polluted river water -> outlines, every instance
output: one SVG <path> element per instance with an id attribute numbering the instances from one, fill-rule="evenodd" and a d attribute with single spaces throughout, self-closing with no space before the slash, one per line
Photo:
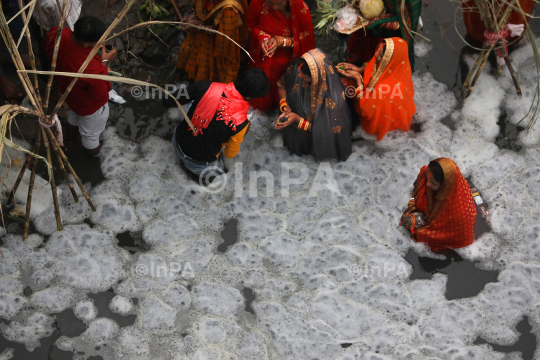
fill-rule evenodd
<path id="1" fill-rule="evenodd" d="M 58 233 L 49 207 L 32 217 L 31 237 L 23 244 L 18 221 L 9 220 L 0 248 L 5 258 L 0 263 L 0 359 L 364 359 L 371 360 L 406 359 L 444 360 L 473 359 L 539 359 L 536 343 L 540 322 L 539 205 L 540 199 L 540 128 L 527 132 L 515 127 L 534 92 L 535 73 L 530 46 L 520 45 L 512 53 L 525 98 L 517 99 L 507 73 L 500 79 L 488 63 L 473 94 L 465 101 L 458 96 L 462 81 L 473 60 L 453 26 L 454 3 L 428 0 L 423 8 L 424 34 L 431 42 L 418 38 L 416 67 L 414 75 L 416 112 L 413 131 L 388 134 L 380 143 L 357 128 L 352 156 L 344 163 L 317 164 L 311 157 L 291 157 L 271 124 L 275 114 L 251 113 L 252 127 L 237 158 L 228 164 L 229 173 L 215 182 L 223 186 L 204 189 L 182 171 L 169 140 L 180 117 L 178 110 L 165 110 L 158 99 L 132 99 L 123 105 L 111 105 L 110 126 L 104 131 L 102 157 L 89 159 L 73 150 L 70 157 L 98 209 L 92 214 L 86 203 L 72 204 L 65 184 L 60 184 L 64 230 Z M 478 240 L 469 247 L 437 256 L 411 240 L 402 228 L 397 229 L 401 208 L 406 204 L 419 168 L 441 155 L 455 160 L 470 183 L 478 188 L 491 213 L 489 226 L 480 215 L 475 230 Z M 283 196 L 282 163 L 294 163 L 308 171 L 310 181 L 290 187 L 288 196 Z M 326 38 L 318 37 L 318 44 L 334 61 L 343 60 L 346 38 L 333 34 Z M 308 197 L 314 176 L 329 168 L 337 186 L 329 186 Z M 273 175 L 273 183 L 252 178 L 263 170 Z M 152 72 L 156 79 L 171 71 L 172 67 Z M 456 29 L 465 34 L 462 23 Z"/>

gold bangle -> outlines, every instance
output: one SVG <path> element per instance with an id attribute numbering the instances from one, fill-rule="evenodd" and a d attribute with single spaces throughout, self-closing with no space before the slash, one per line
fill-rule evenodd
<path id="1" fill-rule="evenodd" d="M 308 132 L 307 131 L 309 130 L 309 126 L 310 124 L 306 119 L 304 122 L 304 131 Z"/>
<path id="2" fill-rule="evenodd" d="M 305 120 L 302 118 L 301 117 L 297 127 L 302 130 L 303 130 L 303 125 Z"/>
<path id="3" fill-rule="evenodd" d="M 289 105 L 287 104 L 286 99 L 287 98 L 282 98 L 279 103 L 280 105 L 280 111 L 283 112 L 283 108 Z"/>

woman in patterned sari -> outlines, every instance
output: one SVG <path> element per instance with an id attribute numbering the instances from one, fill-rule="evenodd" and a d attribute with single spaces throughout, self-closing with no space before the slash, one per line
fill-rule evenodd
<path id="1" fill-rule="evenodd" d="M 280 96 L 280 109 L 282 113 L 276 121 L 275 128 L 282 131 L 284 143 L 291 153 L 297 155 L 312 154 L 316 160 L 333 159 L 344 161 L 348 158 L 352 151 L 351 136 L 351 115 L 345 99 L 345 93 L 337 71 L 325 54 L 317 48 L 305 54 L 299 59 L 292 62 L 278 82 L 278 92 Z"/>
<path id="2" fill-rule="evenodd" d="M 469 184 L 461 173 L 459 167 L 449 158 L 438 158 L 422 168 L 414 184 L 413 197 L 409 202 L 408 207 L 402 217 L 402 223 L 405 217 L 412 216 L 412 212 L 419 211 L 427 216 L 427 225 L 416 229 L 412 228 L 412 236 L 415 241 L 427 243 L 433 251 L 440 251 L 448 248 L 453 249 L 465 247 L 473 243 L 474 239 L 474 227 L 476 216 L 476 209 Z"/>
<path id="3" fill-rule="evenodd" d="M 356 92 L 357 99 L 354 104 L 356 110 L 359 115 L 362 127 L 366 133 L 376 135 L 378 140 L 382 139 L 387 132 L 394 130 L 408 131 L 416 110 L 414 102 L 414 89 L 408 56 L 407 43 L 400 38 L 384 39 L 377 52 L 364 69 L 355 66 L 347 63 L 338 64 L 338 71 L 346 77 L 353 80 L 357 87 Z"/>
<path id="4" fill-rule="evenodd" d="M 278 101 L 276 83 L 283 74 L 291 60 L 297 59 L 303 54 L 315 48 L 315 44 L 313 28 L 310 12 L 303 0 L 252 0 L 246 13 L 245 20 L 251 31 L 251 41 L 250 54 L 255 62 L 250 62 L 250 66 L 261 68 L 267 75 L 271 85 L 271 90 L 266 97 L 252 100 L 250 105 L 260 110 L 267 110 L 276 106 Z"/>
<path id="5" fill-rule="evenodd" d="M 402 13 L 401 8 L 401 1 L 397 0 L 384 0 L 385 10 L 385 14 L 375 18 L 371 19 L 368 26 L 353 33 L 349 40 L 348 47 L 348 61 L 359 66 L 367 62 L 374 56 L 376 51 L 385 38 L 395 37 L 399 37 L 403 39 L 408 43 L 409 61 L 413 70 L 415 61 L 414 54 L 414 35 L 418 28 L 422 2 L 421 0 L 405 0 L 405 5 Z"/>

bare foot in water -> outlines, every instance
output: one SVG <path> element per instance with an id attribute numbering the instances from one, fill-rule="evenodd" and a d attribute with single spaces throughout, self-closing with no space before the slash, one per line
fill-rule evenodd
<path id="1" fill-rule="evenodd" d="M 4 95 L 7 99 L 18 99 L 22 98 L 23 95 L 21 91 L 17 85 L 13 82 L 4 74 L 0 76 L 0 90 Z"/>

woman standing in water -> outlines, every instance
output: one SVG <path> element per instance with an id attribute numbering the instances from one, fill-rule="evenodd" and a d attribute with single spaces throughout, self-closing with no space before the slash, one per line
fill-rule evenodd
<path id="1" fill-rule="evenodd" d="M 414 89 L 408 55 L 408 47 L 406 42 L 399 38 L 386 39 L 379 47 L 377 52 L 364 69 L 347 63 L 338 64 L 337 68 L 340 73 L 351 80 L 357 86 L 356 93 L 355 108 L 360 118 L 360 122 L 365 132 L 369 134 L 377 135 L 377 140 L 381 140 L 387 132 L 394 130 L 408 131 L 416 110 L 414 102 Z"/>
<path id="2" fill-rule="evenodd" d="M 414 216 L 412 212 L 421 212 L 427 216 L 427 222 L 425 226 L 415 229 L 413 223 L 412 236 L 415 241 L 426 243 L 431 247 L 432 251 L 438 251 L 450 248 L 452 249 L 466 247 L 474 242 L 474 228 L 476 216 L 476 210 L 470 187 L 457 165 L 449 158 L 440 158 L 430 162 L 428 166 L 422 167 L 414 184 L 413 197 L 409 202 L 407 210 L 403 214 L 400 225 L 409 217 Z"/>
<path id="3" fill-rule="evenodd" d="M 315 48 L 315 42 L 312 22 L 310 12 L 303 0 L 252 0 L 246 13 L 245 20 L 251 31 L 251 41 L 250 54 L 255 62 L 250 62 L 250 66 L 261 68 L 267 75 L 271 85 L 271 90 L 266 97 L 252 100 L 251 105 L 255 108 L 261 110 L 267 110 L 276 106 L 278 101 L 276 83 L 283 74 L 291 60 L 297 59 L 306 52 Z"/>
<path id="4" fill-rule="evenodd" d="M 282 113 L 276 121 L 275 128 L 282 131 L 284 143 L 293 155 L 312 154 L 316 160 L 333 159 L 344 161 L 348 158 L 352 151 L 351 136 L 351 115 L 346 103 L 344 89 L 337 72 L 327 56 L 317 48 L 305 54 L 299 59 L 292 62 L 278 83 L 278 91 L 280 98 L 280 109 Z"/>

